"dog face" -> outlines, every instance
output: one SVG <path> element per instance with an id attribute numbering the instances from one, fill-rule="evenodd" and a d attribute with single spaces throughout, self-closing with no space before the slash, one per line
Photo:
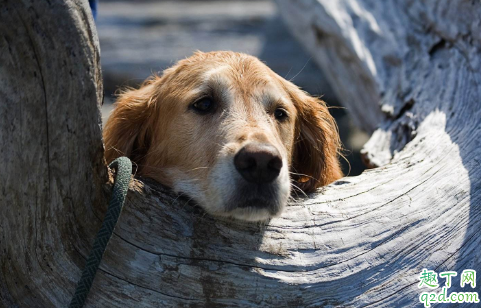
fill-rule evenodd
<path id="1" fill-rule="evenodd" d="M 198 52 L 165 71 L 161 77 L 155 76 L 145 82 L 140 89 L 127 91 L 120 95 L 115 108 L 104 129 L 107 162 L 124 155 L 132 159 L 138 166 L 138 174 L 151 178 L 189 196 L 211 214 L 253 221 L 264 220 L 279 214 L 286 205 L 291 192 L 291 186 L 306 192 L 310 192 L 341 177 L 338 159 L 339 139 L 335 123 L 323 102 L 306 94 L 291 83 L 278 76 L 256 58 L 243 54 L 231 52 L 218 52 L 204 53 Z"/>

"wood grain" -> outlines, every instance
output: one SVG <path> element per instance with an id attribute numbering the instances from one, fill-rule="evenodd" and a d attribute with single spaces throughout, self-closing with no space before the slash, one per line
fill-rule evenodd
<path id="1" fill-rule="evenodd" d="M 100 223 L 93 214 L 106 207 L 103 186 L 108 180 L 103 155 L 99 109 L 102 92 L 98 42 L 87 3 L 76 1 L 34 1 L 0 0 L 0 120 L 0 174 L 3 178 L 0 182 L 0 307 L 66 307 L 79 266 L 84 262 L 77 250 L 88 251 Z"/>

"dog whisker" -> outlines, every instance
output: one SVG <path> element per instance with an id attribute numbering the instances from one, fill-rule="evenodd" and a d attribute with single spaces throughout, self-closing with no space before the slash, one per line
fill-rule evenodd
<path id="1" fill-rule="evenodd" d="M 297 175 L 305 177 L 318 181 L 317 179 L 313 177 L 306 174 L 291 172 L 290 170 L 289 173 L 293 175 Z"/>
<path id="2" fill-rule="evenodd" d="M 305 68 L 312 58 L 311 56 L 306 62 L 299 72 L 296 75 L 291 78 L 290 77 L 290 81 L 293 81 Z"/>
<path id="3" fill-rule="evenodd" d="M 294 190 L 296 193 L 297 195 L 297 192 L 301 192 L 304 197 L 308 197 L 308 195 L 299 187 L 293 183 L 291 181 L 291 186 L 295 188 L 295 190 Z"/>
<path id="4" fill-rule="evenodd" d="M 210 169 L 210 167 L 196 167 L 198 168 L 194 168 L 187 171 L 193 171 L 201 169 Z"/>

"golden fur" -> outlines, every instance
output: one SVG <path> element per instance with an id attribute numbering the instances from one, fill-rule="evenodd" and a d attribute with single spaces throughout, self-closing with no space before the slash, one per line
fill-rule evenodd
<path id="1" fill-rule="evenodd" d="M 291 185 L 307 193 L 332 182 L 342 177 L 338 159 L 340 144 L 337 127 L 324 102 L 307 94 L 290 82 L 277 75 L 255 57 L 239 53 L 220 51 L 206 53 L 198 52 L 163 72 L 162 76 L 154 76 L 144 82 L 139 89 L 124 91 L 119 97 L 104 130 L 105 156 L 108 162 L 120 156 L 127 156 L 138 165 L 138 174 L 149 177 L 193 198 L 207 211 L 215 215 L 232 216 L 240 219 L 263 220 L 279 214 L 286 204 L 291 191 Z M 236 199 L 244 198 L 247 203 L 250 197 L 237 196 L 245 183 L 233 167 L 233 157 L 243 146 L 253 142 L 271 145 L 278 150 L 284 164 L 279 176 L 267 190 L 273 191 L 274 207 L 268 210 L 257 207 L 236 207 Z M 208 115 L 201 115 L 191 110 L 192 103 L 205 95 L 216 103 L 215 111 Z M 287 112 L 287 118 L 279 122 L 273 115 L 277 107 Z"/>

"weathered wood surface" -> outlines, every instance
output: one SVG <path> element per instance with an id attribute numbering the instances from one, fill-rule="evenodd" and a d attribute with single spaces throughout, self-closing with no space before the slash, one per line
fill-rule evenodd
<path id="1" fill-rule="evenodd" d="M 416 288 L 421 268 L 459 271 L 466 268 L 481 270 L 480 233 L 481 76 L 480 69 L 481 32 L 479 28 L 481 5 L 476 1 L 282 1 L 277 2 L 293 28 L 310 48 L 316 60 L 327 69 L 339 94 L 346 89 L 352 94 L 340 95 L 364 128 L 373 129 L 380 124 L 367 147 L 370 163 L 382 166 L 356 177 L 344 178 L 307 199 L 294 202 L 281 217 L 262 225 L 214 219 L 203 214 L 182 197 L 172 195 L 156 184 L 144 179 L 133 181 L 127 202 L 88 299 L 87 307 L 246 307 L 417 306 L 420 289 Z M 106 178 L 101 159 L 99 117 L 96 104 L 101 93 L 96 38 L 91 19 L 85 16 L 86 5 L 71 1 L 2 1 L 0 23 L 1 155 L 0 173 L 4 178 L 0 185 L 0 248 L 1 254 L 0 305 L 7 307 L 65 307 L 69 301 L 102 215 L 100 187 Z M 456 284 L 450 290 L 461 290 Z"/>
<path id="2" fill-rule="evenodd" d="M 88 4 L 80 1 L 52 1 L 0 0 L 0 237 L 0 307 L 65 307 L 84 259 L 79 251 L 86 252 L 101 222 L 96 218 L 106 202 L 102 185 L 108 181 L 103 155 L 99 109 L 102 93 L 102 80 L 100 71 L 98 41 Z"/>

